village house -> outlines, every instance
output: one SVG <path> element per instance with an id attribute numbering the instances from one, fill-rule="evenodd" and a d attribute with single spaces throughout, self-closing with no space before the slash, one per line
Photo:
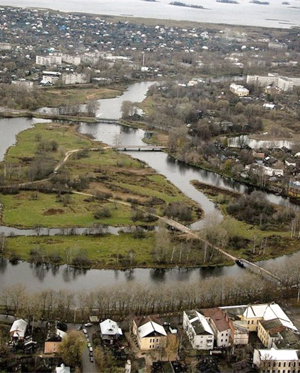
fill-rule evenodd
<path id="1" fill-rule="evenodd" d="M 116 322 L 110 319 L 107 319 L 99 324 L 100 326 L 101 338 L 104 340 L 108 340 L 112 344 L 114 340 L 118 339 L 119 337 L 123 335 L 123 333 L 121 329 Z"/>
<path id="2" fill-rule="evenodd" d="M 300 366 L 299 359 L 300 355 L 299 351 L 286 349 L 284 350 L 278 350 L 271 348 L 273 349 L 264 349 L 266 350 L 256 349 L 254 351 L 253 360 L 253 364 L 258 368 L 261 373 L 273 372 L 280 373 L 296 372 L 300 372 Z"/>
<path id="3" fill-rule="evenodd" d="M 208 309 L 204 309 L 199 311 L 205 316 L 208 321 L 214 332 L 215 340 L 217 347 L 229 347 L 231 344 L 230 338 L 231 334 L 231 330 L 229 322 L 228 317 L 225 312 L 224 312 L 219 308 L 212 308 Z"/>
<path id="4" fill-rule="evenodd" d="M 63 364 L 60 365 L 62 366 L 56 367 L 55 372 L 56 373 L 69 373 L 71 372 L 70 367 L 68 367 Z"/>
<path id="5" fill-rule="evenodd" d="M 66 337 L 67 333 L 61 330 L 56 328 L 55 329 L 53 325 L 51 325 L 49 330 L 48 331 L 47 337 L 44 346 L 44 353 L 47 354 L 55 354 L 58 352 L 59 346 L 64 338 Z"/>
<path id="6" fill-rule="evenodd" d="M 15 320 L 10 330 L 10 336 L 13 341 L 19 341 L 24 340 L 24 339 L 28 324 L 25 320 L 21 319 L 17 319 L 19 320 Z"/>
<path id="7" fill-rule="evenodd" d="M 214 333 L 211 327 L 205 317 L 201 314 L 195 310 L 189 311 L 183 311 L 183 327 L 188 337 L 193 349 L 200 350 L 212 350 L 214 346 Z"/>
<path id="8" fill-rule="evenodd" d="M 242 86 L 243 85 L 238 85 L 233 83 L 231 84 L 230 85 L 230 91 L 234 94 L 240 97 L 248 96 L 249 94 L 249 90 Z"/>
<path id="9" fill-rule="evenodd" d="M 132 333 L 136 338 L 138 345 L 140 349 L 145 351 L 149 350 L 153 350 L 166 347 L 167 339 L 167 334 L 159 318 L 155 316 L 149 316 L 145 317 L 138 317 L 134 318 L 132 328 Z"/>

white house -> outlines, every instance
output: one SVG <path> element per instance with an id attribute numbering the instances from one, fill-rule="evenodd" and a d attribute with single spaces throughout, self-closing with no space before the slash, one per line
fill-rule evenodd
<path id="1" fill-rule="evenodd" d="M 299 359 L 300 354 L 298 350 L 288 349 L 282 350 L 278 350 L 271 348 L 273 349 L 267 349 L 261 350 L 255 349 L 253 357 L 253 364 L 258 368 L 260 372 L 274 372 L 278 373 L 299 372 L 299 366 L 300 368 Z"/>
<path id="2" fill-rule="evenodd" d="M 72 73 L 74 74 L 62 74 L 62 80 L 63 84 L 69 85 L 74 84 L 83 84 L 88 82 L 88 80 L 86 74 L 76 73 Z"/>
<path id="3" fill-rule="evenodd" d="M 56 373 L 70 373 L 70 367 L 68 367 L 63 364 L 62 363 L 60 367 L 56 367 L 55 372 Z"/>
<path id="4" fill-rule="evenodd" d="M 194 349 L 201 350 L 209 350 L 213 349 L 214 341 L 214 333 L 208 322 L 205 317 L 195 310 L 189 311 L 183 311 L 183 327 L 186 332 L 191 344 Z"/>
<path id="5" fill-rule="evenodd" d="M 44 85 L 49 84 L 53 84 L 60 78 L 61 74 L 60 72 L 50 71 L 43 71 L 42 81 L 40 83 Z"/>
<path id="6" fill-rule="evenodd" d="M 11 327 L 10 332 L 11 339 L 16 340 L 23 340 L 26 332 L 28 323 L 25 320 L 21 319 L 17 319 L 19 320 L 15 320 Z"/>
<path id="7" fill-rule="evenodd" d="M 114 342 L 112 341 L 120 337 L 123 333 L 121 329 L 116 322 L 110 319 L 107 319 L 99 324 L 100 326 L 100 330 L 102 339 L 106 340 L 110 340 L 112 344 Z"/>
<path id="8" fill-rule="evenodd" d="M 230 338 L 231 334 L 231 330 L 229 322 L 228 317 L 225 312 L 224 312 L 219 308 L 212 308 L 208 309 L 204 309 L 200 311 L 207 319 L 214 332 L 215 340 L 217 347 L 229 347 L 231 344 Z"/>
<path id="9" fill-rule="evenodd" d="M 230 86 L 230 91 L 240 97 L 247 96 L 249 95 L 249 90 L 242 86 L 243 85 L 238 85 L 233 83 Z"/>

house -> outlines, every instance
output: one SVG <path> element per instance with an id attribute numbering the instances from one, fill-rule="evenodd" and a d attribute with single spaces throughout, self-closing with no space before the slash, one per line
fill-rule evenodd
<path id="1" fill-rule="evenodd" d="M 43 75 L 40 84 L 45 85 L 53 84 L 58 81 L 59 77 L 60 79 L 61 74 L 60 72 L 50 71 L 43 71 Z"/>
<path id="2" fill-rule="evenodd" d="M 291 321 L 278 304 L 273 302 L 266 304 L 256 304 L 245 306 L 220 307 L 227 313 L 234 313 L 236 317 L 244 322 L 244 324 L 250 332 L 258 330 L 258 321 L 268 320 L 279 319 L 284 326 L 292 330 L 297 331 L 297 329 Z"/>
<path id="3" fill-rule="evenodd" d="M 270 320 L 263 320 L 258 322 L 257 336 L 266 348 L 270 349 L 273 345 L 273 341 L 275 341 L 280 338 L 280 334 L 279 333 L 285 330 L 285 326 L 283 325 L 279 319 L 274 319 Z"/>
<path id="4" fill-rule="evenodd" d="M 49 331 L 48 332 L 47 338 L 44 345 L 44 353 L 47 354 L 55 354 L 58 352 L 59 346 L 60 344 L 67 334 L 67 333 L 57 328 L 53 329 L 53 326 L 51 326 Z"/>
<path id="5" fill-rule="evenodd" d="M 253 363 L 259 370 L 259 372 L 274 372 L 278 373 L 299 372 L 300 366 L 299 360 L 300 354 L 298 350 L 289 349 L 281 350 L 277 350 L 273 348 L 271 349 L 267 349 L 261 350 L 255 349 L 253 357 Z"/>
<path id="6" fill-rule="evenodd" d="M 186 332 L 191 344 L 194 349 L 201 350 L 212 350 L 214 342 L 214 333 L 208 322 L 205 317 L 195 310 L 189 311 L 183 311 L 183 327 Z"/>
<path id="7" fill-rule="evenodd" d="M 25 320 L 21 319 L 17 319 L 19 320 L 15 320 L 10 330 L 10 336 L 12 340 L 17 341 L 24 340 L 24 339 L 28 324 Z"/>
<path id="8" fill-rule="evenodd" d="M 229 320 L 229 323 L 231 331 L 231 340 L 234 346 L 235 345 L 247 345 L 249 342 L 249 332 L 246 326 L 246 322 L 245 322 L 241 320 L 237 320 L 235 321 Z"/>
<path id="9" fill-rule="evenodd" d="M 68 367 L 63 364 L 62 363 L 60 367 L 56 367 L 55 372 L 56 373 L 70 373 L 70 367 Z"/>
<path id="10" fill-rule="evenodd" d="M 285 160 L 285 165 L 288 167 L 295 168 L 296 166 L 296 160 L 291 158 L 289 158 Z"/>
<path id="11" fill-rule="evenodd" d="M 215 340 L 217 347 L 229 347 L 231 344 L 230 338 L 231 334 L 231 330 L 229 322 L 228 317 L 225 312 L 224 312 L 219 308 L 212 308 L 208 309 L 204 309 L 199 311 L 204 315 L 208 321 L 214 332 Z"/>
<path id="12" fill-rule="evenodd" d="M 231 331 L 231 340 L 233 345 L 247 345 L 249 342 L 249 331 L 247 327 L 247 323 L 245 320 L 241 320 L 241 316 L 244 312 L 245 311 L 247 306 L 241 305 L 243 306 L 221 307 L 221 308 L 223 312 L 225 312 L 228 317 L 230 329 Z"/>
<path id="13" fill-rule="evenodd" d="M 230 91 L 236 95 L 240 97 L 248 96 L 250 91 L 241 85 L 239 85 L 232 83 L 230 86 Z"/>
<path id="14" fill-rule="evenodd" d="M 137 339 L 138 346 L 142 350 L 151 350 L 166 347 L 167 338 L 167 334 L 159 318 L 155 316 L 148 316 L 146 317 L 138 317 L 133 320 L 132 332 Z"/>
<path id="15" fill-rule="evenodd" d="M 88 78 L 87 78 L 86 74 L 80 73 L 74 73 L 70 74 L 62 74 L 62 80 L 63 84 L 67 85 L 78 84 L 84 84 L 88 82 Z"/>
<path id="16" fill-rule="evenodd" d="M 300 181 L 294 180 L 290 180 L 289 183 L 289 187 L 288 194 L 293 197 L 300 197 Z"/>
<path id="17" fill-rule="evenodd" d="M 114 321 L 110 319 L 107 319 L 99 324 L 100 326 L 101 338 L 104 340 L 109 340 L 111 343 L 112 344 L 114 340 L 118 339 L 119 337 L 123 335 L 121 328 L 119 328 L 118 324 Z"/>

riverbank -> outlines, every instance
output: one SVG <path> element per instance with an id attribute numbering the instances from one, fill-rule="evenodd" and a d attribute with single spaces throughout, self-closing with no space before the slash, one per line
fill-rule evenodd
<path id="1" fill-rule="evenodd" d="M 225 228 L 229 236 L 227 251 L 241 258 L 247 259 L 251 261 L 258 261 L 272 259 L 300 251 L 300 243 L 298 237 L 291 237 L 290 227 L 287 227 L 283 230 L 278 227 L 275 229 L 267 229 L 262 230 L 258 225 L 251 224 L 238 220 L 231 215 L 227 211 L 229 204 L 242 196 L 242 194 L 237 192 L 215 186 L 210 185 L 194 180 L 190 182 L 196 189 L 204 193 L 209 199 L 215 203 L 222 212 L 225 220 L 220 225 L 221 228 Z"/>

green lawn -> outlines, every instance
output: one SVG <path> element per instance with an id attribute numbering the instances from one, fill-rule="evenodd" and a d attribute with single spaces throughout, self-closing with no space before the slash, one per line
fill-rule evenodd
<path id="1" fill-rule="evenodd" d="M 134 239 L 131 234 L 121 234 L 118 236 L 108 234 L 103 236 L 66 236 L 44 237 L 11 237 L 7 239 L 8 252 L 16 252 L 19 257 L 24 260 L 29 260 L 31 249 L 41 250 L 46 255 L 52 252 L 59 253 L 64 263 L 66 263 L 67 257 L 67 251 L 70 258 L 75 257 L 79 250 L 83 249 L 87 251 L 89 257 L 93 262 L 93 267 L 103 268 L 107 267 L 122 266 L 122 261 L 129 258 L 131 252 L 132 262 L 137 266 L 151 265 L 153 263 L 152 252 L 155 238 L 154 234 L 148 233 L 146 237 L 142 239 Z"/>

